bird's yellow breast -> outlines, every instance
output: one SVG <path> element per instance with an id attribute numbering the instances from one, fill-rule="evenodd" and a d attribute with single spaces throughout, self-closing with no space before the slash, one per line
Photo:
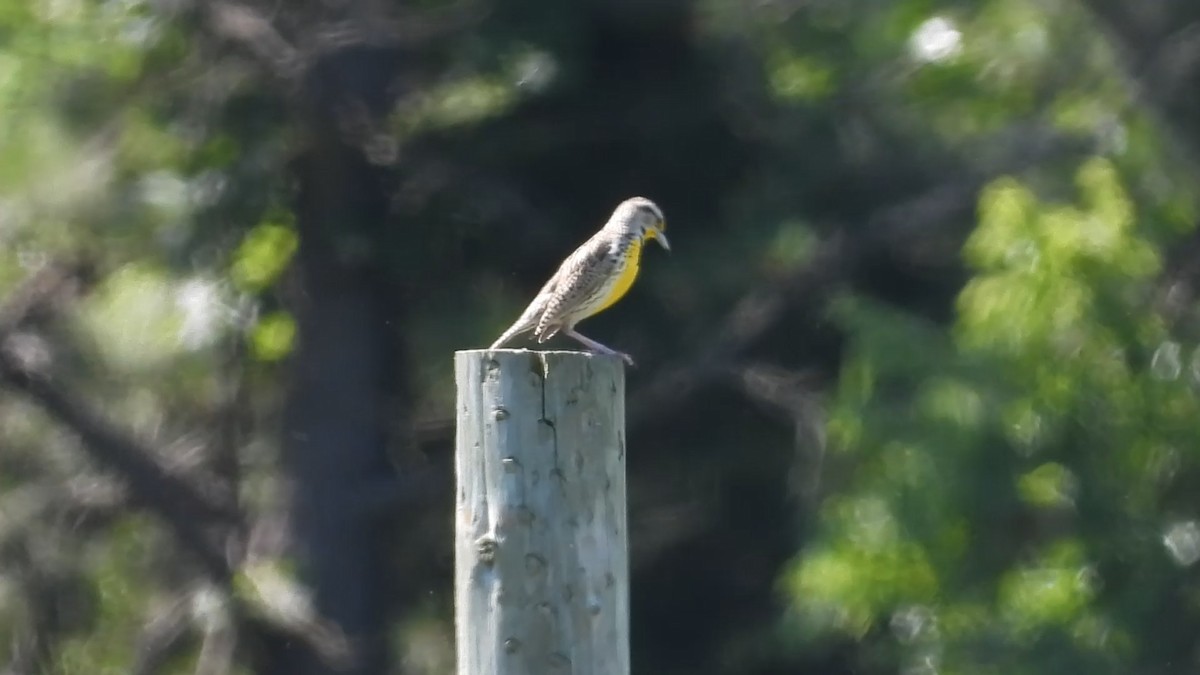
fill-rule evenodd
<path id="1" fill-rule="evenodd" d="M 592 314 L 598 313 L 611 306 L 623 297 L 632 286 L 638 274 L 642 244 L 641 239 L 634 239 L 630 244 L 625 254 L 625 264 L 621 266 L 612 282 L 607 287 L 607 292 L 601 298 Z"/>

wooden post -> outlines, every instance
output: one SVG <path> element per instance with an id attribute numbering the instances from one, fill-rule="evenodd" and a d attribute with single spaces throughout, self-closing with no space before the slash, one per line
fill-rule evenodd
<path id="1" fill-rule="evenodd" d="M 626 524 L 624 374 L 622 362 L 613 357 L 578 352 L 507 350 L 473 350 L 456 352 L 457 416 L 456 472 L 457 476 L 455 597 L 458 675 L 629 675 L 628 558 Z"/>

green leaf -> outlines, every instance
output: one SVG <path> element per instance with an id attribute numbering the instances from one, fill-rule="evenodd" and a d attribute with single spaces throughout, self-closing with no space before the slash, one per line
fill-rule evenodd
<path id="1" fill-rule="evenodd" d="M 258 359 L 264 361 L 277 361 L 284 358 L 291 352 L 296 334 L 296 327 L 294 319 L 288 314 L 281 311 L 262 317 L 251 332 L 250 343 L 252 354 Z"/>
<path id="2" fill-rule="evenodd" d="M 273 284 L 288 266 L 298 246 L 298 237 L 294 229 L 287 224 L 269 221 L 255 227 L 250 230 L 234 253 L 231 276 L 236 286 L 243 290 L 251 292 L 261 292 Z"/>

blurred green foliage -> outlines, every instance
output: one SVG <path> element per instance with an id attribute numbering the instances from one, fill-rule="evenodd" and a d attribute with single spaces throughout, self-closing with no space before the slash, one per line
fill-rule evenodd
<path id="1" fill-rule="evenodd" d="M 1194 460 L 1181 450 L 1196 444 L 1196 374 L 1182 372 L 1179 347 L 1147 304 L 1162 263 L 1154 244 L 1138 226 L 1138 210 L 1110 160 L 1093 157 L 1076 172 L 1076 205 L 1041 202 L 1026 184 L 1006 176 L 981 191 L 978 224 L 963 250 L 975 273 L 958 298 L 957 319 L 944 340 L 929 339 L 918 331 L 895 330 L 897 317 L 866 304 L 854 305 L 845 320 L 852 344 L 832 417 L 835 448 L 854 455 L 854 478 L 821 508 L 820 538 L 798 557 L 790 586 L 812 631 L 845 630 L 862 639 L 873 628 L 890 625 L 897 638 L 911 629 L 911 607 L 921 607 L 920 640 L 910 637 L 901 662 L 951 673 L 989 672 L 998 666 L 1022 672 L 1130 672 L 1157 662 L 1166 645 L 1144 652 L 1134 646 L 1155 641 L 1166 623 L 1198 620 L 1194 610 L 1147 622 L 1145 586 L 1105 582 L 1103 571 L 1155 575 L 1158 592 L 1186 593 L 1186 571 L 1169 566 L 1171 551 L 1159 544 L 1173 510 L 1169 487 L 1179 475 L 1194 472 Z"/>
<path id="2" fill-rule="evenodd" d="M 373 279 L 384 306 L 404 306 L 378 328 L 408 361 L 381 376 L 403 448 L 445 446 L 452 415 L 451 349 L 485 344 L 527 300 L 561 256 L 591 233 L 615 200 L 637 191 L 660 201 L 671 223 L 674 256 L 651 253 L 636 293 L 593 324 L 649 366 L 630 375 L 630 395 L 670 391 L 630 425 L 636 671 L 700 674 L 811 672 L 1001 674 L 1189 672 L 1199 631 L 1200 327 L 1183 272 L 1199 212 L 1194 166 L 1122 68 L 1121 51 L 1079 0 L 872 0 L 742 3 L 497 3 L 480 23 L 399 53 L 404 73 L 378 119 L 362 119 L 361 102 L 298 99 L 250 50 L 212 34 L 219 21 L 188 4 L 98 0 L 0 0 L 0 302 L 54 260 L 86 260 L 98 270 L 61 322 L 34 323 L 15 352 L 55 365 L 54 381 L 183 475 L 217 467 L 237 477 L 234 492 L 249 521 L 271 509 L 289 466 L 280 459 L 280 403 L 302 335 L 289 275 L 304 244 L 296 213 L 311 199 L 294 181 L 314 110 L 330 104 L 338 130 L 384 175 L 378 188 L 390 220 L 360 224 L 344 214 L 321 214 L 335 229 L 325 259 L 379 264 Z M 135 514 L 120 477 L 82 451 L 80 437 L 11 392 L 0 393 L 0 643 L 49 650 L 34 657 L 39 673 L 126 673 L 150 618 L 165 603 L 213 598 L 196 591 L 194 572 L 160 522 Z M 445 673 L 452 667 L 446 504 L 439 502 L 392 532 L 401 588 L 392 631 L 383 631 L 407 673 Z M 289 564 L 272 557 L 235 572 L 228 594 L 264 616 L 309 602 Z M 803 418 L 794 401 L 809 399 L 745 373 L 764 365 L 788 373 L 828 374 L 827 390 L 803 392 L 821 400 L 822 415 Z M 303 46 L 307 29 L 326 20 L 324 2 L 265 10 L 284 39 Z M 161 672 L 193 672 L 204 634 L 203 611 L 188 615 L 193 627 Z M 335 163 L 308 190 L 336 192 Z M 412 3 L 411 10 L 442 10 L 448 2 Z M 337 42 L 313 28 L 312 44 Z"/>

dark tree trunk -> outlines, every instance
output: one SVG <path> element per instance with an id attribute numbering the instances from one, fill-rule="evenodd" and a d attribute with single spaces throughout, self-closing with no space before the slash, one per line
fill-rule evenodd
<path id="1" fill-rule="evenodd" d="M 346 130 L 347 115 L 378 115 L 382 109 L 392 60 L 379 50 L 360 49 L 328 56 L 312 67 L 303 97 L 308 107 L 307 149 L 295 164 L 298 191 L 296 208 L 300 245 L 296 263 L 299 286 L 297 307 L 298 341 L 287 404 L 283 446 L 292 492 L 289 532 L 301 576 L 312 589 L 320 616 L 337 624 L 351 641 L 356 661 L 348 671 L 334 670 L 295 645 L 289 646 L 281 671 L 293 675 L 313 675 L 334 672 L 387 673 L 387 571 L 383 543 L 388 539 L 378 514 L 363 507 L 362 494 L 394 471 L 385 455 L 386 424 L 398 345 L 386 325 L 396 312 L 376 262 L 381 231 L 387 219 L 389 196 L 385 173 L 370 164 Z"/>

